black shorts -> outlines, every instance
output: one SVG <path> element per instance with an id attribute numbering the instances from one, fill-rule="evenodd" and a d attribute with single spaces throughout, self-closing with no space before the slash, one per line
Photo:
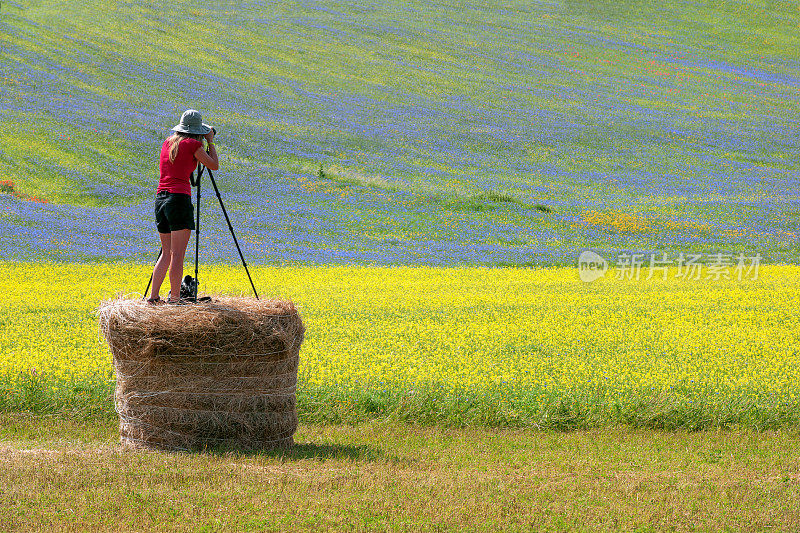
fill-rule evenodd
<path id="1" fill-rule="evenodd" d="M 191 196 L 186 194 L 163 191 L 157 193 L 155 200 L 155 215 L 158 232 L 163 233 L 187 229 L 191 230 L 195 229 L 193 204 L 191 202 Z"/>

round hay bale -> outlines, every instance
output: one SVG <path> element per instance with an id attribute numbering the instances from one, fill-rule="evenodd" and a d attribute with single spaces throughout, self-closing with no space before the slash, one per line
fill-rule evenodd
<path id="1" fill-rule="evenodd" d="M 278 299 L 258 300 L 250 298 L 220 297 L 208 302 L 182 306 L 151 305 L 140 299 L 114 299 L 103 302 L 98 311 L 101 332 L 109 344 L 116 374 L 115 406 L 120 418 L 120 436 L 124 446 L 191 451 L 214 448 L 252 450 L 291 446 L 297 426 L 295 391 L 300 347 L 304 337 L 305 327 L 293 302 Z"/>

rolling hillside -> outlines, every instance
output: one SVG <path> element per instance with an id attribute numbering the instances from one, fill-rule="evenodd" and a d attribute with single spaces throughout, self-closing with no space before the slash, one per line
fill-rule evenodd
<path id="1" fill-rule="evenodd" d="M 797 263 L 800 171 L 798 113 L 800 109 L 800 9 L 791 2 L 656 2 L 422 2 L 286 1 L 267 2 L 33 2 L 3 2 L 0 8 L 0 227 L 0 258 L 150 261 L 158 249 L 151 209 L 160 144 L 185 108 L 196 107 L 218 128 L 222 166 L 216 176 L 247 256 L 256 263 L 475 264 L 572 264 L 587 246 L 608 255 L 621 251 L 761 253 L 768 261 Z M 238 261 L 207 180 L 203 200 L 203 261 Z"/>

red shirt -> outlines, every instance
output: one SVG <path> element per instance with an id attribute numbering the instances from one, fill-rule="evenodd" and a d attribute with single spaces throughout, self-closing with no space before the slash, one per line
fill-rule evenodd
<path id="1" fill-rule="evenodd" d="M 157 188 L 157 192 L 166 191 L 191 195 L 191 189 L 190 176 L 197 166 L 197 159 L 193 156 L 197 149 L 202 146 L 202 142 L 192 138 L 185 138 L 180 141 L 177 154 L 173 162 L 169 160 L 169 139 L 165 140 L 162 146 L 160 157 L 160 180 Z"/>

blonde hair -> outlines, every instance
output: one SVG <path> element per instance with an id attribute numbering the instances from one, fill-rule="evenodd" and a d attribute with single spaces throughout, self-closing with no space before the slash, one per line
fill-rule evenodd
<path id="1" fill-rule="evenodd" d="M 203 139 L 201 135 L 197 135 L 181 132 L 176 131 L 167 139 L 169 142 L 169 161 L 173 163 L 177 155 L 180 142 L 184 139 L 189 138 L 193 138 L 199 140 Z"/>

